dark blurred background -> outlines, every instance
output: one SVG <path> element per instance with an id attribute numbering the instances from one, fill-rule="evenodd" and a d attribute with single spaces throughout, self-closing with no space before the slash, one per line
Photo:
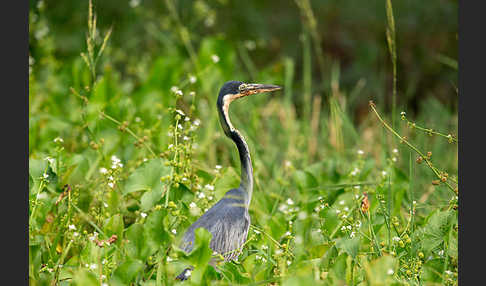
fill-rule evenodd
<path id="1" fill-rule="evenodd" d="M 368 99 L 372 98 L 379 102 L 383 101 L 390 112 L 392 89 L 392 66 L 386 42 L 386 32 L 387 20 L 384 0 L 355 1 L 343 0 L 315 1 L 309 1 L 316 21 L 316 29 L 321 39 L 320 47 L 325 69 L 323 78 L 314 55 L 312 59 L 313 92 L 323 91 L 330 83 L 320 81 L 329 79 L 333 65 L 339 64 L 341 90 L 352 90 L 360 85 L 365 87 L 360 90 L 359 97 L 350 103 L 357 121 L 361 112 L 367 112 Z M 232 1 L 224 0 L 194 1 L 174 1 L 181 22 L 187 29 L 196 51 L 203 37 L 219 35 L 236 50 L 244 49 L 244 54 L 238 52 L 238 60 L 242 69 L 252 73 L 242 56 L 247 56 L 254 65 L 249 67 L 258 70 L 266 68 L 282 69 L 282 58 L 292 58 L 295 65 L 295 75 L 294 97 L 298 97 L 301 88 L 303 55 L 302 40 L 305 21 L 295 1 Z M 425 106 L 420 103 L 429 98 L 435 98 L 454 113 L 457 109 L 457 20 L 458 2 L 451 0 L 434 1 L 410 0 L 408 1 L 392 1 L 395 19 L 397 55 L 397 104 L 406 107 L 408 112 L 419 113 Z M 122 75 L 129 78 L 139 72 L 129 68 L 141 61 L 149 63 L 165 52 L 168 43 L 182 53 L 188 53 L 181 42 L 170 40 L 178 35 L 174 19 L 169 16 L 167 1 L 137 0 L 124 1 L 114 0 L 94 1 L 98 24 L 103 34 L 112 25 L 114 30 L 110 40 L 111 62 Z M 61 61 L 59 68 L 79 57 L 80 52 L 85 50 L 85 38 L 88 13 L 88 1 L 40 1 L 30 0 L 30 22 L 36 32 L 30 34 L 30 52 L 34 59 L 50 47 L 56 59 Z M 38 45 L 43 30 L 38 25 L 46 25 L 53 43 Z M 39 19 L 39 9 L 43 10 L 43 18 Z M 313 46 L 312 53 L 316 52 Z"/>

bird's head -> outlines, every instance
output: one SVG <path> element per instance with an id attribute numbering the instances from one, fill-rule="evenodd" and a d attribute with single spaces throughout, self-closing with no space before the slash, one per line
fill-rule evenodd
<path id="1" fill-rule="evenodd" d="M 281 89 L 281 87 L 276 85 L 264 84 L 246 83 L 239 81 L 228 81 L 221 87 L 218 98 L 217 105 L 220 112 L 220 118 L 224 119 L 229 126 L 222 125 L 226 134 L 228 131 L 232 131 L 233 128 L 229 119 L 228 110 L 230 103 L 236 99 L 255 94 L 273 91 Z"/>

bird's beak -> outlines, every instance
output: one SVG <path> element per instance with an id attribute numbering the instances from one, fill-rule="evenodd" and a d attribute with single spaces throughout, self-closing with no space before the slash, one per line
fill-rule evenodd
<path id="1" fill-rule="evenodd" d="M 246 96 L 259 93 L 268 92 L 278 90 L 282 89 L 281 88 L 280 86 L 267 84 L 243 84 L 239 86 L 240 92 L 240 93 Z"/>

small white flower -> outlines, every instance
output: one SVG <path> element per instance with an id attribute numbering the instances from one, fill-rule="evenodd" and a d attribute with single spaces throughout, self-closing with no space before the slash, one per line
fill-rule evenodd
<path id="1" fill-rule="evenodd" d="M 345 211 L 349 211 L 349 207 L 346 206 L 346 208 L 345 206 L 343 210 Z"/>
<path id="2" fill-rule="evenodd" d="M 215 168 L 219 170 L 220 169 L 223 167 L 220 165 L 216 165 Z"/>
<path id="3" fill-rule="evenodd" d="M 362 150 L 357 150 L 358 155 L 363 155 L 364 153 L 364 151 Z"/>
<path id="4" fill-rule="evenodd" d="M 359 169 L 355 167 L 351 173 L 352 176 L 356 176 L 360 171 Z"/>
<path id="5" fill-rule="evenodd" d="M 44 160 L 48 161 L 50 164 L 54 164 L 55 160 L 54 159 L 50 157 L 46 157 Z"/>
<path id="6" fill-rule="evenodd" d="M 177 234 L 177 233 L 176 229 L 172 229 L 171 231 L 173 234 Z"/>
<path id="7" fill-rule="evenodd" d="M 109 171 L 105 168 L 103 167 L 102 168 L 101 167 L 99 171 L 101 174 L 105 174 Z"/>
<path id="8" fill-rule="evenodd" d="M 444 250 L 440 250 L 438 253 L 439 256 L 443 256 L 444 254 Z"/>
<path id="9" fill-rule="evenodd" d="M 287 204 L 289 205 L 293 205 L 294 203 L 292 199 L 290 198 L 287 199 Z"/>
<path id="10" fill-rule="evenodd" d="M 414 199 L 413 204 L 414 205 L 418 204 L 417 203 Z"/>
<path id="11" fill-rule="evenodd" d="M 347 217 L 346 213 L 345 215 L 344 213 L 342 216 L 343 219 L 346 219 Z"/>
<path id="12" fill-rule="evenodd" d="M 182 110 L 176 109 L 176 112 L 180 114 L 181 116 L 185 116 L 185 114 Z"/>
<path id="13" fill-rule="evenodd" d="M 342 199 L 339 203 L 340 205 L 344 205 L 345 201 L 343 200 Z"/>
<path id="14" fill-rule="evenodd" d="M 287 265 L 290 265 L 291 263 L 291 261 L 287 261 Z"/>
<path id="15" fill-rule="evenodd" d="M 103 259 L 102 264 L 104 265 L 109 262 L 108 261 L 107 259 Z"/>
<path id="16" fill-rule="evenodd" d="M 259 231 L 255 229 L 254 228 L 254 232 L 257 234 L 260 234 L 260 231 Z"/>
<path id="17" fill-rule="evenodd" d="M 80 234 L 78 232 L 74 232 L 73 235 L 75 237 L 76 237 Z"/>
<path id="18" fill-rule="evenodd" d="M 194 76 L 190 76 L 189 78 L 189 82 L 192 84 L 194 84 L 197 80 L 198 79 Z"/>
<path id="19" fill-rule="evenodd" d="M 184 141 L 188 141 L 190 138 L 188 136 L 184 136 L 183 139 Z"/>
<path id="20" fill-rule="evenodd" d="M 275 252 L 276 255 L 279 255 L 283 253 L 284 252 L 280 249 L 277 249 Z"/>
<path id="21" fill-rule="evenodd" d="M 394 153 L 398 153 L 398 149 L 395 148 L 391 151 Z"/>
<path id="22" fill-rule="evenodd" d="M 46 173 L 44 173 L 43 176 L 44 179 L 46 179 L 50 176 Z"/>
<path id="23" fill-rule="evenodd" d="M 172 86 L 170 90 L 175 93 L 176 92 L 178 92 L 176 91 L 180 89 L 176 86 Z"/>
<path id="24" fill-rule="evenodd" d="M 140 122 L 141 120 L 141 118 L 140 117 L 136 117 L 135 120 L 135 122 Z"/>
<path id="25" fill-rule="evenodd" d="M 210 201 L 213 200 L 213 196 L 208 196 L 208 200 Z"/>
<path id="26" fill-rule="evenodd" d="M 353 187 L 356 189 L 360 189 L 362 187 L 358 185 Z"/>
<path id="27" fill-rule="evenodd" d="M 393 275 L 394 274 L 394 270 L 390 268 L 389 270 L 388 268 L 387 274 L 389 275 Z"/>
<path id="28" fill-rule="evenodd" d="M 341 211 L 337 209 L 335 210 L 336 214 L 342 213 L 341 212 Z"/>
<path id="29" fill-rule="evenodd" d="M 92 270 L 95 270 L 97 268 L 97 264 L 93 263 L 94 264 L 91 264 L 89 268 Z"/>
<path id="30" fill-rule="evenodd" d="M 349 225 L 345 227 L 349 230 L 350 230 L 353 228 Z"/>
<path id="31" fill-rule="evenodd" d="M 395 237 L 392 238 L 392 240 L 397 242 L 401 240 L 400 237 L 395 236 Z"/>
<path id="32" fill-rule="evenodd" d="M 169 262 L 173 261 L 173 259 L 171 257 L 167 256 L 166 261 Z"/>
<path id="33" fill-rule="evenodd" d="M 168 149 L 172 149 L 174 146 L 175 145 L 171 144 L 168 146 Z"/>
<path id="34" fill-rule="evenodd" d="M 355 232 L 353 230 L 350 234 L 350 238 L 356 237 L 355 236 Z"/>
<path id="35" fill-rule="evenodd" d="M 198 194 L 198 198 L 201 198 L 199 199 L 204 198 L 205 198 L 205 194 L 201 192 Z"/>
<path id="36" fill-rule="evenodd" d="M 181 130 L 183 129 L 183 126 L 180 124 L 179 125 L 178 123 L 177 128 Z"/>
<path id="37" fill-rule="evenodd" d="M 298 218 L 298 219 L 303 220 L 307 218 L 307 213 L 305 211 L 301 211 L 300 213 L 299 211 Z"/>
<path id="38" fill-rule="evenodd" d="M 135 7 L 139 6 L 139 5 L 141 1 L 142 0 L 130 0 L 129 4 L 131 8 L 135 8 Z"/>
<path id="39" fill-rule="evenodd" d="M 75 225 L 72 224 L 67 227 L 71 230 L 75 230 L 76 229 Z"/>
<path id="40" fill-rule="evenodd" d="M 214 186 L 209 184 L 207 184 L 206 183 L 205 188 L 211 191 L 213 191 L 214 190 Z"/>
<path id="41" fill-rule="evenodd" d="M 255 41 L 250 40 L 246 40 L 244 44 L 247 49 L 251 51 L 252 49 L 253 51 L 256 47 L 256 45 Z"/>
<path id="42" fill-rule="evenodd" d="M 143 218 L 147 217 L 147 214 L 143 212 L 142 213 L 141 211 L 140 216 Z"/>
<path id="43" fill-rule="evenodd" d="M 406 115 L 406 112 L 403 111 L 399 114 L 403 116 Z"/>
<path id="44" fill-rule="evenodd" d="M 356 223 L 356 227 L 358 228 L 361 227 L 361 222 L 359 219 Z"/>
<path id="45" fill-rule="evenodd" d="M 320 228 L 316 230 L 318 233 L 321 233 L 322 231 Z"/>
<path id="46" fill-rule="evenodd" d="M 262 250 L 267 250 L 268 248 L 268 246 L 266 245 L 262 245 L 261 249 L 262 247 Z"/>
<path id="47" fill-rule="evenodd" d="M 453 273 L 452 271 L 448 270 L 447 271 L 446 269 L 445 274 L 450 275 L 454 274 Z"/>
<path id="48" fill-rule="evenodd" d="M 387 174 L 387 172 L 386 171 L 382 171 L 382 176 L 386 176 Z"/>
<path id="49" fill-rule="evenodd" d="M 346 231 L 346 226 L 343 226 L 339 229 L 341 229 L 341 231 Z"/>
<path id="50" fill-rule="evenodd" d="M 114 177 L 113 176 L 109 176 L 108 179 L 110 181 L 114 181 Z"/>
<path id="51" fill-rule="evenodd" d="M 220 59 L 219 56 L 213 54 L 211 57 L 212 61 L 215 63 L 219 62 Z"/>
<path id="52" fill-rule="evenodd" d="M 113 182 L 109 182 L 108 185 L 110 188 L 114 188 L 114 183 Z"/>
<path id="53" fill-rule="evenodd" d="M 285 236 L 289 236 L 292 234 L 288 231 L 283 235 Z"/>
<path id="54" fill-rule="evenodd" d="M 59 137 L 58 137 L 56 137 L 53 141 L 56 143 L 60 142 L 61 143 L 65 141 L 61 138 Z"/>
<path id="55" fill-rule="evenodd" d="M 201 122 L 199 119 L 195 119 L 197 120 L 194 120 L 193 124 L 196 126 L 199 126 Z"/>
<path id="56" fill-rule="evenodd" d="M 392 161 L 395 162 L 397 162 L 397 158 L 396 157 L 392 157 Z"/>
<path id="57" fill-rule="evenodd" d="M 189 205 L 190 208 L 195 208 L 198 206 L 193 202 L 192 201 Z"/>

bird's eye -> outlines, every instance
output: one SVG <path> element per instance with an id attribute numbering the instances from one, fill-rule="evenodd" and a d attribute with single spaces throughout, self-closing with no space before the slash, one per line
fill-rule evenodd
<path id="1" fill-rule="evenodd" d="M 239 91 L 241 92 L 242 91 L 246 88 L 246 84 L 241 84 L 239 87 Z"/>

